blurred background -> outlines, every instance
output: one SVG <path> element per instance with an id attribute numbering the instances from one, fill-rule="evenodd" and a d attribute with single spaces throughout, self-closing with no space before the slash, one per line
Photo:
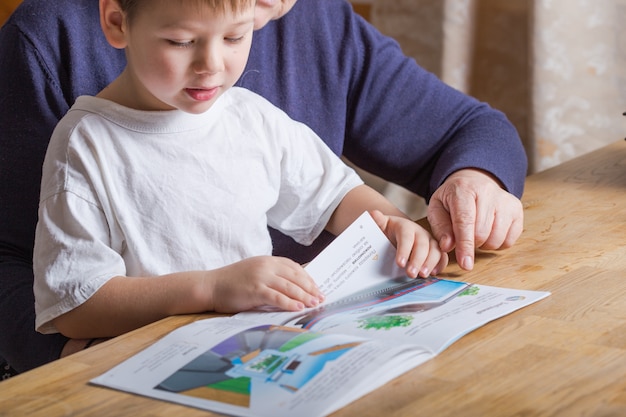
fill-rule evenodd
<path id="1" fill-rule="evenodd" d="M 622 139 L 626 133 L 626 118 L 621 115 L 626 108 L 626 0 L 351 0 L 354 9 L 384 33 L 397 39 L 405 53 L 453 87 L 470 94 L 504 112 L 518 129 L 529 158 L 529 174 L 541 171 L 612 142 Z M 380 190 L 415 219 L 424 215 L 424 202 L 406 191 L 360 171 L 367 181 Z M 21 0 L 0 0 L 0 23 L 4 22 Z"/>
<path id="2" fill-rule="evenodd" d="M 4 23 L 10 14 L 14 9 L 21 1 L 22 0 L 0 0 L 0 24 Z"/>

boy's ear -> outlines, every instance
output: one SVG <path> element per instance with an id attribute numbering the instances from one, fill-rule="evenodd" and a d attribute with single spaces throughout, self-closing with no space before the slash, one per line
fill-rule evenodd
<path id="1" fill-rule="evenodd" d="M 118 0 L 99 0 L 100 21 L 101 27 L 107 40 L 114 48 L 121 49 L 126 48 L 126 33 L 127 29 L 125 15 L 120 6 Z"/>

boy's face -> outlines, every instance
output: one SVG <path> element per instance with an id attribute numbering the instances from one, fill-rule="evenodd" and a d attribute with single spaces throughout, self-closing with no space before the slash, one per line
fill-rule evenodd
<path id="1" fill-rule="evenodd" d="M 177 109 L 196 114 L 206 111 L 222 93 L 234 85 L 244 70 L 249 54 L 254 23 L 254 6 L 250 7 L 235 14 L 229 10 L 223 13 L 212 9 L 201 2 L 173 2 L 169 0 L 150 1 L 150 6 L 141 8 L 126 29 L 127 76 L 138 108 L 146 110 L 160 110 Z"/>

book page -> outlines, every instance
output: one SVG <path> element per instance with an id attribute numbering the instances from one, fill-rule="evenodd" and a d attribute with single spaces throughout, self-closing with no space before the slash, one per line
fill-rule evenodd
<path id="1" fill-rule="evenodd" d="M 435 354 L 440 352 L 460 337 L 492 320 L 496 319 L 548 296 L 548 292 L 530 291 L 475 285 L 459 281 L 438 279 L 434 277 L 413 279 L 406 277 L 401 269 L 395 265 L 395 249 L 368 213 L 365 213 L 305 268 L 328 295 L 328 300 L 321 306 L 296 313 L 290 312 L 244 312 L 236 316 L 249 320 L 323 332 L 330 332 L 370 338 L 392 339 L 399 343 L 412 343 Z"/>
<path id="2" fill-rule="evenodd" d="M 155 398 L 228 414 L 244 416 L 322 416 L 338 409 L 430 358 L 430 354 L 410 346 L 392 345 L 351 336 L 319 333 L 277 326 L 245 322 L 232 318 L 214 318 L 196 322 L 178 329 L 148 348 L 99 377 L 92 379 L 92 383 Z"/>
<path id="3" fill-rule="evenodd" d="M 365 212 L 314 259 L 305 268 L 314 279 L 326 297 L 326 303 L 330 303 L 346 296 L 359 292 L 364 288 L 387 284 L 390 279 L 405 276 L 404 271 L 395 262 L 396 250 L 369 214 Z"/>

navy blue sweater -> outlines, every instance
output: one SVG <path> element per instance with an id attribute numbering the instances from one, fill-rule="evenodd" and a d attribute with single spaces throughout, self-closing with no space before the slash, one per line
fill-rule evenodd
<path id="1" fill-rule="evenodd" d="M 462 168 L 473 167 L 493 173 L 511 193 L 521 196 L 527 167 L 525 154 L 516 131 L 503 114 L 447 86 L 403 55 L 397 43 L 381 34 L 353 12 L 346 0 L 299 0 L 287 16 L 255 33 L 249 62 L 239 85 L 259 93 L 287 112 L 290 116 L 311 126 L 333 150 L 365 169 L 428 198 L 450 173 Z M 0 32 L 0 353 L 18 370 L 23 371 L 57 358 L 66 339 L 60 335 L 39 335 L 34 330 L 32 252 L 37 213 L 41 167 L 48 140 L 54 127 L 79 95 L 97 93 L 120 73 L 125 63 L 124 53 L 109 46 L 99 29 L 98 0 L 25 0 Z M 275 253 L 301 261 L 309 260 L 328 239 L 327 235 L 311 248 L 299 247 L 292 241 L 275 235 Z"/>

